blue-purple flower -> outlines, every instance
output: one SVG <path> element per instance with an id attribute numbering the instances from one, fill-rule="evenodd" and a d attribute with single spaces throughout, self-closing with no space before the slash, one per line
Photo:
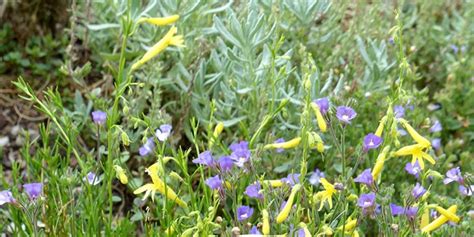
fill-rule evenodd
<path id="1" fill-rule="evenodd" d="M 434 122 L 431 128 L 430 127 L 430 132 L 435 133 L 433 132 L 438 132 L 442 131 L 442 126 L 440 122 L 438 121 L 440 120 L 438 120 L 434 121 Z"/>
<path id="2" fill-rule="evenodd" d="M 413 220 L 416 216 L 417 215 L 418 207 L 409 207 L 405 208 L 392 203 L 390 205 L 391 212 L 393 216 L 402 215 L 406 215 L 408 218 Z"/>
<path id="3" fill-rule="evenodd" d="M 450 183 L 454 181 L 457 182 L 462 185 L 464 184 L 464 180 L 461 174 L 460 167 L 456 167 L 447 171 L 446 176 L 446 177 L 444 180 L 444 184 L 446 184 Z"/>
<path id="4" fill-rule="evenodd" d="M 273 143 L 283 143 L 286 141 L 282 138 L 280 138 L 274 141 L 276 142 Z M 282 148 L 278 148 L 275 150 L 277 153 L 281 153 L 284 152 L 284 149 Z"/>
<path id="5" fill-rule="evenodd" d="M 155 145 L 153 138 L 148 138 L 145 144 L 139 148 L 139 152 L 140 156 L 145 156 L 149 154 L 154 151 Z"/>
<path id="6" fill-rule="evenodd" d="M 397 131 L 400 136 L 406 136 L 407 135 L 407 131 L 402 128 L 397 127 Z"/>
<path id="7" fill-rule="evenodd" d="M 101 181 L 101 180 L 95 173 L 91 172 L 89 172 L 84 179 L 86 181 L 91 185 L 95 185 L 94 186 L 100 183 Z"/>
<path id="8" fill-rule="evenodd" d="M 254 209 L 248 206 L 247 206 L 244 205 L 237 208 L 237 218 L 240 222 L 241 221 L 245 220 L 249 218 L 253 215 Z"/>
<path id="9" fill-rule="evenodd" d="M 397 118 L 403 118 L 405 115 L 405 110 L 403 106 L 399 105 L 395 106 L 394 107 L 394 116 Z"/>
<path id="10" fill-rule="evenodd" d="M 216 164 L 211 152 L 209 151 L 205 151 L 201 153 L 200 153 L 196 159 L 192 160 L 193 163 L 198 164 L 204 165 L 210 167 L 215 167 Z"/>
<path id="11" fill-rule="evenodd" d="M 298 184 L 300 182 L 299 177 L 300 179 L 300 174 L 296 173 L 290 173 L 292 174 L 287 174 L 289 175 L 285 178 L 282 178 L 281 181 L 286 184 L 292 187 L 296 184 Z"/>
<path id="12" fill-rule="evenodd" d="M 248 147 L 248 142 L 244 141 L 242 141 L 238 143 L 234 143 L 229 146 L 229 148 L 232 152 L 230 157 L 238 167 L 244 167 L 245 164 L 250 158 L 251 153 Z"/>
<path id="13" fill-rule="evenodd" d="M 167 140 L 171 133 L 172 127 L 170 124 L 162 124 L 159 129 L 156 129 L 155 134 L 158 140 L 163 142 Z"/>
<path id="14" fill-rule="evenodd" d="M 306 237 L 306 236 L 305 232 L 303 228 L 300 228 L 297 233 L 298 233 L 298 237 Z"/>
<path id="15" fill-rule="evenodd" d="M 439 138 L 433 138 L 431 142 L 432 146 L 435 150 L 439 150 L 441 147 L 441 139 Z"/>
<path id="16" fill-rule="evenodd" d="M 373 133 L 369 133 L 364 137 L 363 146 L 363 150 L 366 151 L 370 150 L 371 149 L 375 149 L 379 147 L 382 144 L 383 140 L 382 138 L 378 136 Z"/>
<path id="17" fill-rule="evenodd" d="M 244 193 L 245 194 L 250 197 L 252 198 L 263 199 L 263 196 L 261 192 L 261 186 L 259 182 L 254 183 L 256 184 L 252 184 L 248 186 L 247 187 Z"/>
<path id="18" fill-rule="evenodd" d="M 323 97 L 315 100 L 313 102 L 318 105 L 319 108 L 321 113 L 324 115 L 328 112 L 329 108 L 329 99 L 327 97 Z"/>
<path id="19" fill-rule="evenodd" d="M 450 46 L 449 46 L 455 55 L 456 54 L 457 54 L 459 50 L 458 46 L 457 46 L 454 44 L 450 44 Z"/>
<path id="20" fill-rule="evenodd" d="M 313 173 L 312 171 L 311 177 L 310 175 L 309 182 L 313 185 L 318 185 L 320 182 L 320 178 L 324 178 L 325 176 L 324 172 L 322 172 L 318 169 L 315 169 Z"/>
<path id="21" fill-rule="evenodd" d="M 344 123 L 349 124 L 352 122 L 349 122 L 355 118 L 357 114 L 352 108 L 345 106 L 340 106 L 336 108 L 336 116 L 340 121 Z"/>
<path id="22" fill-rule="evenodd" d="M 418 160 L 413 164 L 410 162 L 409 162 L 406 164 L 405 169 L 409 174 L 413 175 L 417 178 L 419 178 L 419 174 L 420 174 L 422 170 L 420 165 L 419 164 Z"/>
<path id="23" fill-rule="evenodd" d="M 6 203 L 13 203 L 17 201 L 14 199 L 12 193 L 10 192 L 12 191 L 6 190 L 0 192 L 0 206 Z"/>
<path id="24" fill-rule="evenodd" d="M 375 214 L 376 204 L 375 200 L 376 196 L 375 193 L 371 192 L 367 194 L 361 194 L 358 200 L 357 205 L 362 208 L 363 214 L 366 215 L 371 215 Z"/>
<path id="25" fill-rule="evenodd" d="M 28 184 L 24 184 L 23 187 L 25 191 L 30 198 L 30 199 L 34 200 L 38 198 L 41 194 L 43 189 L 43 184 L 41 183 L 30 183 Z"/>
<path id="26" fill-rule="evenodd" d="M 234 164 L 234 161 L 228 156 L 222 156 L 218 161 L 221 171 L 226 172 L 231 170 Z"/>
<path id="27" fill-rule="evenodd" d="M 363 183 L 370 187 L 373 185 L 374 181 L 371 171 L 370 167 L 369 169 L 364 170 L 359 176 L 354 179 L 354 182 Z"/>
<path id="28" fill-rule="evenodd" d="M 254 235 L 261 235 L 261 234 L 256 226 L 253 226 L 250 231 L 249 234 Z"/>
<path id="29" fill-rule="evenodd" d="M 416 184 L 412 191 L 412 196 L 416 199 L 420 198 L 424 194 L 426 193 L 426 190 L 421 184 L 417 183 Z"/>
<path id="30" fill-rule="evenodd" d="M 216 190 L 222 189 L 223 183 L 223 182 L 219 176 L 220 175 L 216 175 L 216 176 L 211 177 L 207 179 L 206 180 L 205 182 L 211 189 Z"/>
<path id="31" fill-rule="evenodd" d="M 105 123 L 107 116 L 106 112 L 100 110 L 96 110 L 91 113 L 92 114 L 92 118 L 95 124 L 101 125 Z"/>
<path id="32" fill-rule="evenodd" d="M 466 196 L 472 196 L 473 191 L 474 189 L 474 185 L 471 185 L 467 187 L 463 185 L 460 185 L 459 188 L 459 193 L 460 191 L 461 195 Z"/>

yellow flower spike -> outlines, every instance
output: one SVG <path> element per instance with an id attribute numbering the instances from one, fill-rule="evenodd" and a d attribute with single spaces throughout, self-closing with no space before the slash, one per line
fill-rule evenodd
<path id="1" fill-rule="evenodd" d="M 378 156 L 375 164 L 373 169 L 372 170 L 372 175 L 374 179 L 374 181 L 378 181 L 377 180 L 380 176 L 381 172 L 383 168 L 386 157 L 387 154 L 390 148 L 390 146 L 386 146 Z"/>
<path id="2" fill-rule="evenodd" d="M 431 144 L 429 140 L 423 137 L 417 132 L 415 130 L 406 120 L 402 119 L 399 120 L 402 124 L 407 130 L 410 135 L 418 144 L 422 145 L 423 148 L 427 148 L 431 147 Z"/>
<path id="3" fill-rule="evenodd" d="M 376 136 L 381 137 L 383 132 L 384 127 L 387 120 L 387 116 L 384 116 L 380 121 L 380 122 L 376 130 L 375 134 Z"/>
<path id="4" fill-rule="evenodd" d="M 283 186 L 283 182 L 280 180 L 265 180 L 262 182 L 268 185 L 273 188 L 277 188 Z"/>
<path id="5" fill-rule="evenodd" d="M 444 215 L 442 215 L 436 219 L 432 222 L 425 226 L 421 229 L 422 233 L 428 233 L 435 230 L 440 227 L 444 224 L 450 220 Z M 457 205 L 453 205 L 446 210 L 449 212 L 455 214 L 455 213 L 457 209 Z"/>
<path id="6" fill-rule="evenodd" d="M 149 17 L 140 18 L 137 22 L 137 24 L 146 23 L 147 23 L 159 26 L 163 26 L 175 23 L 179 18 L 181 16 L 177 15 L 170 15 L 172 16 L 165 17 L 161 17 L 147 18 Z"/>
<path id="7" fill-rule="evenodd" d="M 300 190 L 301 186 L 300 184 L 296 184 L 292 189 L 289 197 L 284 207 L 280 213 L 278 215 L 276 219 L 276 222 L 279 224 L 286 220 L 292 208 L 294 199 L 297 192 Z"/>
<path id="8" fill-rule="evenodd" d="M 454 222 L 456 223 L 460 221 L 460 218 L 456 215 L 441 207 L 437 205 L 433 208 L 435 208 L 437 212 L 449 219 L 449 220 Z"/>
<path id="9" fill-rule="evenodd" d="M 311 237 L 312 236 L 308 229 L 308 228 L 306 224 L 302 222 L 300 222 L 299 225 L 300 229 L 301 227 L 302 229 L 303 230 L 305 235 L 303 236 L 307 237 Z"/>
<path id="10" fill-rule="evenodd" d="M 320 136 L 315 132 L 308 132 L 308 138 L 309 146 L 312 148 L 316 147 L 316 148 L 320 153 L 324 152 L 324 145 L 322 140 Z"/>
<path id="11" fill-rule="evenodd" d="M 263 218 L 262 232 L 264 235 L 268 235 L 270 234 L 270 230 L 269 215 L 268 211 L 265 209 L 263 210 L 262 211 L 262 220 Z"/>
<path id="12" fill-rule="evenodd" d="M 426 206 L 425 209 L 422 215 L 420 222 L 420 228 L 422 229 L 429 224 L 429 219 L 430 215 L 429 210 Z"/>
<path id="13" fill-rule="evenodd" d="M 213 135 L 214 137 L 218 137 L 222 132 L 224 128 L 224 124 L 221 122 L 219 122 L 216 126 L 214 130 Z"/>
<path id="14" fill-rule="evenodd" d="M 336 192 L 336 188 L 335 190 L 334 185 L 330 184 L 325 178 L 321 178 L 320 181 L 320 182 L 323 186 L 325 190 L 317 193 L 312 197 L 317 200 L 320 199 L 320 207 L 318 210 L 318 211 L 322 210 L 322 208 L 324 205 L 325 201 L 327 201 L 329 205 L 330 208 L 332 208 L 332 194 L 333 196 Z"/>
<path id="15" fill-rule="evenodd" d="M 274 143 L 265 145 L 264 148 L 265 149 L 269 149 L 273 148 L 276 149 L 280 148 L 285 149 L 293 148 L 297 146 L 298 146 L 301 141 L 301 137 L 296 137 L 298 138 L 295 138 L 286 142 L 278 143 Z"/>
<path id="16" fill-rule="evenodd" d="M 327 130 L 327 125 L 325 120 L 321 112 L 319 107 L 316 103 L 312 102 L 311 105 L 312 108 L 316 116 L 317 121 L 318 125 L 318 126 L 322 132 L 326 132 Z"/>
<path id="17" fill-rule="evenodd" d="M 419 144 L 416 144 L 407 146 L 401 148 L 392 155 L 397 156 L 403 156 L 412 155 L 412 162 L 410 163 L 414 164 L 417 160 L 422 170 L 425 166 L 424 163 L 424 159 L 425 159 L 432 164 L 435 164 L 436 162 L 431 156 L 423 151 L 424 147 Z"/>
<path id="18" fill-rule="evenodd" d="M 116 176 L 118 180 L 119 179 L 122 184 L 127 184 L 128 182 L 128 178 L 123 168 L 118 165 L 114 165 L 114 168 L 116 172 Z"/>
<path id="19" fill-rule="evenodd" d="M 325 224 L 326 225 L 323 225 L 322 230 L 323 231 L 316 236 L 331 236 L 333 235 L 333 231 L 332 228 Z"/>
<path id="20" fill-rule="evenodd" d="M 357 223 L 357 219 L 352 220 L 352 219 L 353 218 L 349 217 L 346 222 L 345 226 L 344 227 L 342 226 L 338 227 L 338 230 L 342 230 L 343 228 L 346 232 L 350 232 L 356 227 Z"/>

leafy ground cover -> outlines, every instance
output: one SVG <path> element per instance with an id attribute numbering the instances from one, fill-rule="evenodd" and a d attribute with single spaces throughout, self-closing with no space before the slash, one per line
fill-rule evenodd
<path id="1" fill-rule="evenodd" d="M 259 1 L 152 1 L 107 1 L 72 1 L 68 34 L 33 36 L 21 44 L 17 39 L 11 24 L 5 23 L 0 30 L 0 67 L 2 87 L 0 153 L 4 157 L 1 164 L 0 230 L 7 235 L 203 236 L 272 235 L 302 236 L 470 236 L 473 232 L 472 186 L 474 66 L 472 55 L 474 6 L 471 1 L 408 1 L 404 2 L 299 0 Z"/>

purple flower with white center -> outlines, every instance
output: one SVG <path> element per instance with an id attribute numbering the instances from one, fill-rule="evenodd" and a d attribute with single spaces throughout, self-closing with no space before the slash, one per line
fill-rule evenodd
<path id="1" fill-rule="evenodd" d="M 244 205 L 237 208 L 237 218 L 240 222 L 241 221 L 245 220 L 249 218 L 253 215 L 254 209 L 248 206 L 244 206 Z"/>
<path id="2" fill-rule="evenodd" d="M 438 121 L 440 120 L 436 120 L 430 129 L 430 132 L 435 133 L 433 132 L 438 132 L 442 131 L 442 126 L 440 122 Z"/>
<path id="3" fill-rule="evenodd" d="M 303 228 L 300 228 L 297 233 L 298 233 L 298 237 L 306 237 L 306 236 L 305 232 Z"/>
<path id="4" fill-rule="evenodd" d="M 365 215 L 370 214 L 370 215 L 374 214 L 376 206 L 375 199 L 376 196 L 375 193 L 371 192 L 367 194 L 361 194 L 358 200 L 357 205 L 362 208 L 363 214 Z"/>
<path id="5" fill-rule="evenodd" d="M 95 173 L 91 172 L 89 172 L 84 179 L 86 181 L 91 185 L 95 185 L 94 186 L 100 183 L 101 181 L 101 180 Z"/>
<path id="6" fill-rule="evenodd" d="M 92 114 L 92 118 L 95 124 L 101 125 L 105 123 L 107 116 L 106 112 L 100 110 L 96 110 L 91 113 Z"/>
<path id="7" fill-rule="evenodd" d="M 454 54 L 457 54 L 459 50 L 458 46 L 454 45 L 456 44 L 452 44 L 448 47 L 450 47 Z"/>
<path id="8" fill-rule="evenodd" d="M 405 213 L 409 219 L 413 220 L 414 218 L 415 220 L 418 211 L 418 207 L 412 206 L 414 207 L 408 207 L 405 212 Z"/>
<path id="9" fill-rule="evenodd" d="M 216 176 L 208 178 L 205 182 L 211 189 L 216 190 L 222 189 L 223 182 L 217 174 Z"/>
<path id="10" fill-rule="evenodd" d="M 406 136 L 407 135 L 407 131 L 401 128 L 398 128 L 397 126 L 397 131 L 400 136 Z"/>
<path id="11" fill-rule="evenodd" d="M 222 156 L 218 161 L 221 171 L 226 172 L 231 170 L 234 164 L 234 161 L 228 156 Z"/>
<path id="12" fill-rule="evenodd" d="M 254 183 L 256 184 L 252 184 L 248 186 L 247 187 L 244 193 L 245 194 L 250 197 L 252 198 L 263 199 L 263 195 L 261 193 L 261 186 L 259 182 Z"/>
<path id="13" fill-rule="evenodd" d="M 250 231 L 249 234 L 254 235 L 261 235 L 261 234 L 256 226 L 253 226 Z"/>
<path id="14" fill-rule="evenodd" d="M 336 117 L 342 122 L 346 124 L 350 124 L 351 123 L 350 121 L 355 118 L 357 114 L 352 108 L 345 106 L 340 106 L 336 108 Z"/>
<path id="15" fill-rule="evenodd" d="M 422 170 L 420 165 L 419 164 L 418 160 L 413 164 L 410 162 L 407 163 L 405 167 L 405 169 L 409 174 L 413 175 L 417 178 L 419 178 L 419 174 L 420 174 Z"/>
<path id="16" fill-rule="evenodd" d="M 296 173 L 289 174 L 288 175 L 286 178 L 282 178 L 281 181 L 292 187 L 296 184 L 297 184 L 301 181 L 299 180 L 300 174 Z"/>
<path id="17" fill-rule="evenodd" d="M 196 159 L 192 160 L 193 163 L 198 164 L 204 165 L 210 167 L 215 167 L 216 164 L 211 152 L 209 151 L 205 151 L 201 153 L 200 153 Z"/>
<path id="18" fill-rule="evenodd" d="M 472 196 L 473 191 L 474 189 L 474 185 L 470 185 L 467 189 L 464 185 L 460 185 L 459 188 L 459 193 L 460 191 L 461 195 L 466 196 Z"/>
<path id="19" fill-rule="evenodd" d="M 171 133 L 172 127 L 170 124 L 162 124 L 159 129 L 156 129 L 155 135 L 158 139 L 158 140 L 163 142 L 167 140 Z"/>
<path id="20" fill-rule="evenodd" d="M 431 142 L 432 146 L 435 150 L 439 150 L 441 147 L 441 139 L 439 138 L 433 138 Z"/>
<path id="21" fill-rule="evenodd" d="M 152 138 L 148 138 L 145 144 L 139 148 L 139 152 L 140 156 L 145 156 L 149 154 L 154 151 L 155 146 L 154 139 Z"/>
<path id="22" fill-rule="evenodd" d="M 403 106 L 399 105 L 395 106 L 394 107 L 394 114 L 396 118 L 403 118 L 405 115 L 405 110 Z"/>
<path id="23" fill-rule="evenodd" d="M 38 198 L 41 194 L 43 189 L 43 184 L 41 183 L 31 183 L 27 184 L 24 184 L 23 187 L 25 191 L 30 198 L 30 199 L 34 200 Z"/>
<path id="24" fill-rule="evenodd" d="M 329 99 L 326 97 L 322 97 L 324 98 L 320 98 L 313 101 L 313 103 L 317 104 L 319 108 L 321 113 L 324 115 L 328 112 L 329 108 Z"/>
<path id="25" fill-rule="evenodd" d="M 318 169 L 315 169 L 315 170 L 312 174 L 309 179 L 309 182 L 313 185 L 319 185 L 320 181 L 319 182 L 320 178 L 324 178 L 325 176 L 325 174 Z"/>
<path id="26" fill-rule="evenodd" d="M 17 201 L 14 199 L 12 193 L 10 192 L 12 191 L 6 190 L 0 192 L 0 206 L 6 203 L 13 203 Z"/>
<path id="27" fill-rule="evenodd" d="M 417 183 L 416 184 L 412 191 L 412 196 L 416 199 L 420 198 L 422 195 L 426 193 L 426 190 L 421 184 Z"/>
<path id="28" fill-rule="evenodd" d="M 393 45 L 395 42 L 393 37 L 390 37 L 388 40 L 389 43 Z"/>
<path id="29" fill-rule="evenodd" d="M 393 217 L 394 216 L 401 215 L 405 213 L 405 209 L 402 207 L 392 203 L 390 205 L 391 212 Z"/>
<path id="30" fill-rule="evenodd" d="M 234 143 L 229 146 L 229 148 L 232 152 L 230 157 L 238 167 L 243 167 L 245 164 L 250 158 L 251 153 L 248 147 L 248 142 L 244 141 L 242 141 L 238 143 Z"/>
<path id="31" fill-rule="evenodd" d="M 382 144 L 383 140 L 382 138 L 372 133 L 368 133 L 364 138 L 363 145 L 364 152 L 365 150 L 366 152 L 371 149 L 375 149 L 379 147 Z"/>
<path id="32" fill-rule="evenodd" d="M 282 143 L 286 141 L 282 138 L 280 138 L 274 141 L 276 142 L 273 143 Z M 284 149 L 282 148 L 277 148 L 276 151 L 277 153 L 281 153 L 284 152 Z"/>
<path id="33" fill-rule="evenodd" d="M 457 182 L 462 185 L 464 184 L 464 180 L 461 174 L 460 167 L 456 167 L 447 171 L 446 176 L 446 177 L 444 180 L 444 184 L 446 184 L 450 183 L 454 181 Z"/>
<path id="34" fill-rule="evenodd" d="M 363 183 L 370 187 L 373 185 L 374 181 L 371 171 L 371 169 L 365 169 L 360 175 L 354 179 L 354 182 Z"/>

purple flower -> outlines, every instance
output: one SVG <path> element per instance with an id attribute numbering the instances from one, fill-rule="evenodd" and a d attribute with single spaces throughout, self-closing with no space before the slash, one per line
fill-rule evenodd
<path id="1" fill-rule="evenodd" d="M 452 50 L 454 54 L 457 54 L 459 50 L 458 46 L 457 46 L 454 44 L 450 44 L 450 46 L 449 46 Z"/>
<path id="2" fill-rule="evenodd" d="M 324 98 L 320 98 L 313 101 L 313 103 L 317 104 L 319 108 L 321 113 L 324 115 L 328 112 L 329 108 L 329 99 L 326 97 L 322 97 Z"/>
<path id="3" fill-rule="evenodd" d="M 318 185 L 320 182 L 320 178 L 324 178 L 325 176 L 325 174 L 318 169 L 315 169 L 315 170 L 312 174 L 309 179 L 309 182 L 313 185 Z"/>
<path id="4" fill-rule="evenodd" d="M 244 193 L 245 194 L 250 197 L 252 198 L 263 199 L 263 195 L 259 192 L 261 192 L 261 186 L 259 182 L 254 183 L 256 184 L 252 184 L 248 186 L 247 187 Z"/>
<path id="5" fill-rule="evenodd" d="M 363 214 L 365 215 L 370 214 L 370 215 L 374 214 L 376 208 L 375 197 L 376 197 L 375 193 L 371 192 L 372 193 L 365 194 L 361 194 L 358 200 L 357 205 L 362 208 Z"/>
<path id="6" fill-rule="evenodd" d="M 281 181 L 292 187 L 296 184 L 300 182 L 299 178 L 300 176 L 301 175 L 297 173 L 291 174 L 287 174 L 289 175 L 285 178 L 282 178 Z"/>
<path id="7" fill-rule="evenodd" d="M 365 169 L 360 175 L 354 179 L 354 181 L 359 183 L 363 183 L 370 187 L 371 185 L 372 187 L 374 180 L 371 171 L 371 169 Z"/>
<path id="8" fill-rule="evenodd" d="M 106 112 L 99 110 L 97 110 L 92 112 L 92 118 L 95 124 L 101 125 L 105 123 L 107 116 Z"/>
<path id="9" fill-rule="evenodd" d="M 426 190 L 423 186 L 418 183 L 415 184 L 417 185 L 413 188 L 412 192 L 412 196 L 416 199 L 417 199 L 423 195 L 426 191 Z"/>
<path id="10" fill-rule="evenodd" d="M 409 219 L 413 219 L 411 220 L 415 219 L 418 211 L 418 207 L 412 206 L 414 207 L 408 207 L 405 212 L 405 213 Z"/>
<path id="11" fill-rule="evenodd" d="M 432 138 L 431 144 L 432 142 L 432 146 L 435 150 L 439 150 L 441 147 L 441 139 L 439 138 L 434 138 L 433 140 Z"/>
<path id="12" fill-rule="evenodd" d="M 158 140 L 163 142 L 167 140 L 171 133 L 172 127 L 170 124 L 162 124 L 159 129 L 156 129 L 155 135 L 158 139 Z"/>
<path id="13" fill-rule="evenodd" d="M 389 43 L 393 45 L 395 42 L 393 37 L 390 37 L 388 40 Z"/>
<path id="14" fill-rule="evenodd" d="M 241 206 L 237 208 L 237 218 L 240 222 L 241 221 L 245 220 L 251 217 L 254 211 L 254 209 L 248 206 Z"/>
<path id="15" fill-rule="evenodd" d="M 357 114 L 352 108 L 345 106 L 340 106 L 336 108 L 336 116 L 340 121 L 344 123 L 348 124 L 352 123 L 350 121 L 355 118 Z"/>
<path id="16" fill-rule="evenodd" d="M 393 217 L 394 216 L 401 215 L 405 213 L 405 209 L 402 207 L 392 203 L 390 205 L 391 212 Z"/>
<path id="17" fill-rule="evenodd" d="M 249 234 L 254 235 L 261 235 L 261 234 L 256 226 L 253 226 L 250 231 Z"/>
<path id="18" fill-rule="evenodd" d="M 300 228 L 297 233 L 298 233 L 298 237 L 306 237 L 306 236 L 305 232 L 303 228 Z"/>
<path id="19" fill-rule="evenodd" d="M 404 136 L 407 135 L 407 131 L 401 128 L 398 128 L 397 126 L 397 131 L 400 136 Z"/>
<path id="20" fill-rule="evenodd" d="M 282 143 L 286 141 L 282 138 L 280 138 L 274 141 L 276 142 L 273 143 Z M 281 153 L 284 152 L 284 149 L 282 148 L 277 148 L 276 151 L 277 153 Z"/>
<path id="21" fill-rule="evenodd" d="M 462 185 L 463 183 L 464 185 L 464 180 L 461 174 L 460 167 L 456 167 L 447 171 L 446 176 L 446 177 L 444 180 L 444 184 L 446 184 L 450 183 L 454 181 L 457 182 Z"/>
<path id="22" fill-rule="evenodd" d="M 91 172 L 89 172 L 84 179 L 86 181 L 91 185 L 95 185 L 94 186 L 100 183 L 101 181 L 101 180 L 95 173 Z"/>
<path id="23" fill-rule="evenodd" d="M 470 185 L 467 189 L 464 185 L 460 185 L 459 188 L 459 193 L 460 191 L 461 195 L 466 196 L 472 196 L 473 191 L 474 189 L 474 185 Z"/>
<path id="24" fill-rule="evenodd" d="M 221 169 L 221 171 L 226 172 L 231 170 L 234 164 L 233 160 L 228 156 L 222 156 L 218 161 L 219 165 Z"/>
<path id="25" fill-rule="evenodd" d="M 205 182 L 210 188 L 214 190 L 218 190 L 222 188 L 223 181 L 222 181 L 218 175 L 216 175 L 216 176 L 208 178 Z"/>
<path id="26" fill-rule="evenodd" d="M 395 106 L 394 107 L 394 114 L 396 118 L 403 118 L 405 115 L 405 110 L 403 106 L 399 105 Z"/>
<path id="27" fill-rule="evenodd" d="M 192 160 L 193 163 L 197 164 L 206 165 L 204 166 L 214 167 L 215 165 L 215 161 L 213 157 L 211 152 L 209 151 L 205 151 L 201 153 L 200 153 L 196 159 Z"/>
<path id="28" fill-rule="evenodd" d="M 413 175 L 417 178 L 419 178 L 419 174 L 420 174 L 422 169 L 421 168 L 419 164 L 418 160 L 413 164 L 410 162 L 409 162 L 406 164 L 405 169 L 409 174 Z"/>
<path id="29" fill-rule="evenodd" d="M 442 126 L 440 122 L 438 121 L 440 120 L 436 120 L 430 129 L 430 132 L 435 133 L 433 132 L 438 132 L 442 131 Z"/>
<path id="30" fill-rule="evenodd" d="M 383 140 L 382 138 L 372 133 L 369 133 L 364 137 L 363 146 L 364 151 L 367 151 L 371 149 L 375 149 L 379 147 L 382 144 Z"/>
<path id="31" fill-rule="evenodd" d="M 155 148 L 155 144 L 153 138 L 148 138 L 145 144 L 139 148 L 139 152 L 140 156 L 145 156 L 152 152 L 153 152 L 154 148 Z"/>
<path id="32" fill-rule="evenodd" d="M 13 203 L 17 201 L 14 199 L 12 193 L 10 192 L 12 191 L 6 190 L 0 192 L 0 206 L 6 203 Z"/>
<path id="33" fill-rule="evenodd" d="M 244 141 L 239 142 L 241 143 L 234 143 L 229 146 L 229 148 L 232 152 L 230 157 L 238 167 L 243 167 L 244 165 L 250 158 L 251 153 L 248 147 L 248 142 Z"/>
<path id="34" fill-rule="evenodd" d="M 30 183 L 28 184 L 24 184 L 23 187 L 28 196 L 33 200 L 37 199 L 37 197 L 41 195 L 43 187 L 43 184 L 41 183 Z"/>

